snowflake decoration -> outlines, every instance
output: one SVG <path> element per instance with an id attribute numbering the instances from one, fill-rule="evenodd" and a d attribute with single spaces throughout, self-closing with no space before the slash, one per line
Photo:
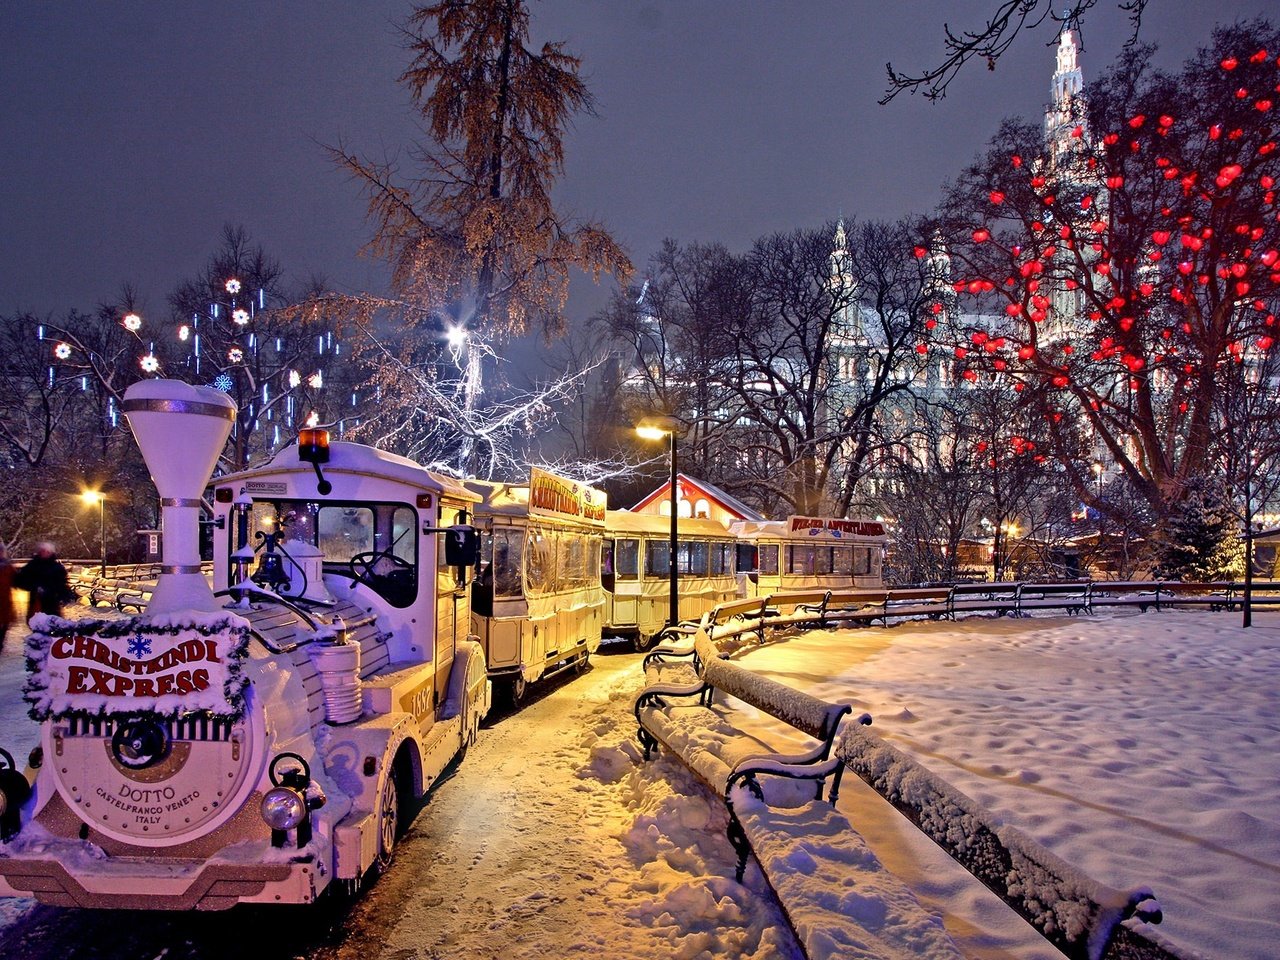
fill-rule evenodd
<path id="1" fill-rule="evenodd" d="M 178 335 L 180 341 L 185 342 L 189 340 L 191 333 L 190 327 L 184 324 L 179 328 Z"/>
<path id="2" fill-rule="evenodd" d="M 234 381 L 232 377 L 225 373 L 221 373 L 212 381 L 212 386 L 216 389 L 224 393 L 228 393 L 234 388 Z"/>
<path id="3" fill-rule="evenodd" d="M 301 374 L 296 370 L 290 370 L 288 374 L 288 383 L 291 388 L 298 387 L 301 382 Z"/>
<path id="4" fill-rule="evenodd" d="M 238 347 L 232 347 L 228 353 L 228 359 L 233 363 L 240 363 L 244 358 L 244 354 L 242 349 Z"/>
<path id="5" fill-rule="evenodd" d="M 309 428 L 314 428 L 318 426 L 320 421 L 318 412 L 312 411 L 305 421 L 305 426 Z"/>
<path id="6" fill-rule="evenodd" d="M 58 343 L 55 347 L 53 352 L 56 358 L 64 360 L 68 359 L 72 353 L 72 349 L 70 345 L 66 343 Z"/>
<path id="7" fill-rule="evenodd" d="M 323 388 L 323 377 L 321 372 L 316 372 L 307 379 L 310 387 L 317 390 Z"/>
<path id="8" fill-rule="evenodd" d="M 152 651 L 152 644 L 150 639 L 145 637 L 140 633 L 129 641 L 127 647 L 129 655 L 135 659 L 150 655 Z"/>
<path id="9" fill-rule="evenodd" d="M 141 358 L 139 362 L 143 371 L 149 373 L 155 373 L 160 367 L 159 361 L 154 354 L 149 353 Z"/>
<path id="10" fill-rule="evenodd" d="M 140 328 L 142 324 L 142 319 L 137 313 L 129 313 L 122 318 L 122 325 L 131 332 L 137 332 Z"/>
<path id="11" fill-rule="evenodd" d="M 234 296 L 240 292 L 241 288 L 241 282 L 235 278 L 231 278 L 226 281 L 225 286 L 227 293 Z"/>
<path id="12" fill-rule="evenodd" d="M 248 323 L 250 319 L 250 316 L 248 312 L 242 308 L 236 308 L 232 314 L 232 320 L 238 325 L 242 326 Z"/>

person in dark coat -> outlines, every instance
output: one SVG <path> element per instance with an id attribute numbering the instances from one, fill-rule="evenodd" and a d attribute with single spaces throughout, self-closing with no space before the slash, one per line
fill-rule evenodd
<path id="1" fill-rule="evenodd" d="M 56 616 L 61 614 L 63 604 L 72 597 L 66 569 L 56 558 L 54 544 L 47 542 L 37 544 L 34 555 L 13 577 L 13 585 L 28 592 L 30 596 L 27 614 L 27 622 L 37 611 Z"/>
<path id="2" fill-rule="evenodd" d="M 14 618 L 14 609 L 12 597 L 12 590 L 14 574 L 14 566 L 8 557 L 7 550 L 4 544 L 0 542 L 0 648 L 2 648 L 5 638 Z"/>

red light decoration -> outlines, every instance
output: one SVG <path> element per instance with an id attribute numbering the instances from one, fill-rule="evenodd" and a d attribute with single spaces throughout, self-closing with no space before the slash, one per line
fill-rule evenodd
<path id="1" fill-rule="evenodd" d="M 1093 200 L 1092 195 L 1086 195 L 1081 198 L 1080 205 L 1082 210 L 1088 210 L 1092 206 Z"/>
<path id="2" fill-rule="evenodd" d="M 1046 181 L 1044 177 L 1040 175 L 1036 175 L 1031 178 L 1031 184 L 1033 188 L 1037 189 L 1041 188 L 1045 185 Z"/>
<path id="3" fill-rule="evenodd" d="M 1167 129 L 1173 126 L 1175 121 L 1172 116 L 1165 114 L 1159 117 L 1158 123 L 1161 128 Z"/>
<path id="4" fill-rule="evenodd" d="M 975 371 L 970 369 L 964 371 L 963 376 L 966 381 L 973 382 L 977 380 L 977 375 Z"/>
<path id="5" fill-rule="evenodd" d="M 1013 167 L 1018 168 L 1022 167 L 1022 158 L 1017 154 L 1011 156 L 1010 160 Z"/>
<path id="6" fill-rule="evenodd" d="M 989 194 L 990 202 L 995 205 L 1002 204 L 1005 199 L 1005 195 L 1002 191 L 996 190 L 992 190 Z"/>
<path id="7" fill-rule="evenodd" d="M 924 343 L 919 343 L 915 348 L 916 352 L 922 355 L 927 354 L 928 350 L 928 346 Z"/>
<path id="8" fill-rule="evenodd" d="M 1077 125 L 1072 131 L 1070 135 L 1072 138 L 1076 138 L 1078 139 L 1083 137 L 1083 129 L 1082 125 Z"/>
<path id="9" fill-rule="evenodd" d="M 928 253 L 928 249 L 923 246 L 917 245 L 913 247 L 913 254 L 918 259 L 924 258 Z"/>
<path id="10" fill-rule="evenodd" d="M 1272 100 L 1259 100 L 1255 102 L 1254 107 L 1261 112 L 1268 112 L 1272 107 Z"/>
<path id="11" fill-rule="evenodd" d="M 1128 122 L 1130 127 L 1134 129 L 1138 129 L 1142 127 L 1145 122 L 1145 115 L 1139 114 L 1131 118 Z"/>
<path id="12" fill-rule="evenodd" d="M 1221 124 L 1215 124 L 1209 128 L 1209 139 L 1215 141 L 1221 138 L 1223 128 Z"/>
<path id="13" fill-rule="evenodd" d="M 930 318 L 925 321 L 925 329 L 930 330 L 936 328 L 938 322 L 934 319 Z"/>
<path id="14" fill-rule="evenodd" d="M 1238 164 L 1228 164 L 1221 168 L 1215 180 L 1219 188 L 1228 188 L 1242 172 L 1242 167 Z"/>
<path id="15" fill-rule="evenodd" d="M 1021 346 L 1017 352 L 1018 358 L 1022 360 L 1028 360 L 1034 357 L 1035 350 L 1030 346 Z"/>
<path id="16" fill-rule="evenodd" d="M 1123 186 L 1124 182 L 1124 176 L 1116 174 L 1106 178 L 1106 184 L 1109 189 L 1115 190 Z"/>
<path id="17" fill-rule="evenodd" d="M 973 231 L 972 238 L 976 243 L 983 243 L 990 239 L 990 232 L 984 228 L 978 228 Z"/>
<path id="18" fill-rule="evenodd" d="M 1233 56 L 1230 56 L 1221 60 L 1220 65 L 1224 71 L 1233 71 L 1238 66 L 1238 62 L 1237 58 Z"/>
<path id="19" fill-rule="evenodd" d="M 1268 57 L 1268 53 L 1265 48 L 1262 48 L 1249 57 L 1250 63 L 1261 63 L 1266 61 Z"/>

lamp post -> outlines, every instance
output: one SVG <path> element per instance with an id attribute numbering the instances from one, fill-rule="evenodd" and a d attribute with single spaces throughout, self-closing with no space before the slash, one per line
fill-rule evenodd
<path id="1" fill-rule="evenodd" d="M 89 506 L 96 504 L 99 510 L 100 530 L 100 571 L 102 578 L 106 577 L 105 517 L 105 496 L 101 491 L 93 490 L 84 490 L 81 495 L 82 501 Z"/>
<path id="2" fill-rule="evenodd" d="M 666 417 L 658 418 L 647 418 L 636 427 L 637 434 L 644 439 L 657 441 L 669 436 L 670 485 L 669 590 L 669 618 L 668 625 L 673 627 L 679 623 L 679 604 L 677 558 L 678 546 L 678 493 L 677 424 L 674 418 Z"/>

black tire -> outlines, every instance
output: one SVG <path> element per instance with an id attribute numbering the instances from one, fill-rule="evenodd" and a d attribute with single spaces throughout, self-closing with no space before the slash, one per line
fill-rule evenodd
<path id="1" fill-rule="evenodd" d="M 650 649 L 654 644 L 659 634 L 653 634 L 646 637 L 643 633 L 638 632 L 633 641 L 634 649 L 638 652 L 644 652 Z"/>
<path id="2" fill-rule="evenodd" d="M 388 772 L 378 799 L 378 848 L 376 856 L 376 864 L 379 871 L 385 871 L 393 860 L 398 839 L 402 830 L 401 817 L 401 795 L 398 769 L 394 764 Z"/>
<path id="3" fill-rule="evenodd" d="M 522 703 L 527 692 L 528 684 L 521 674 L 517 674 L 507 683 L 507 693 L 509 702 L 513 706 L 517 706 Z"/>
<path id="4" fill-rule="evenodd" d="M 575 669 L 577 673 L 583 673 L 590 667 L 590 652 L 584 651 L 582 655 L 575 663 Z"/>

